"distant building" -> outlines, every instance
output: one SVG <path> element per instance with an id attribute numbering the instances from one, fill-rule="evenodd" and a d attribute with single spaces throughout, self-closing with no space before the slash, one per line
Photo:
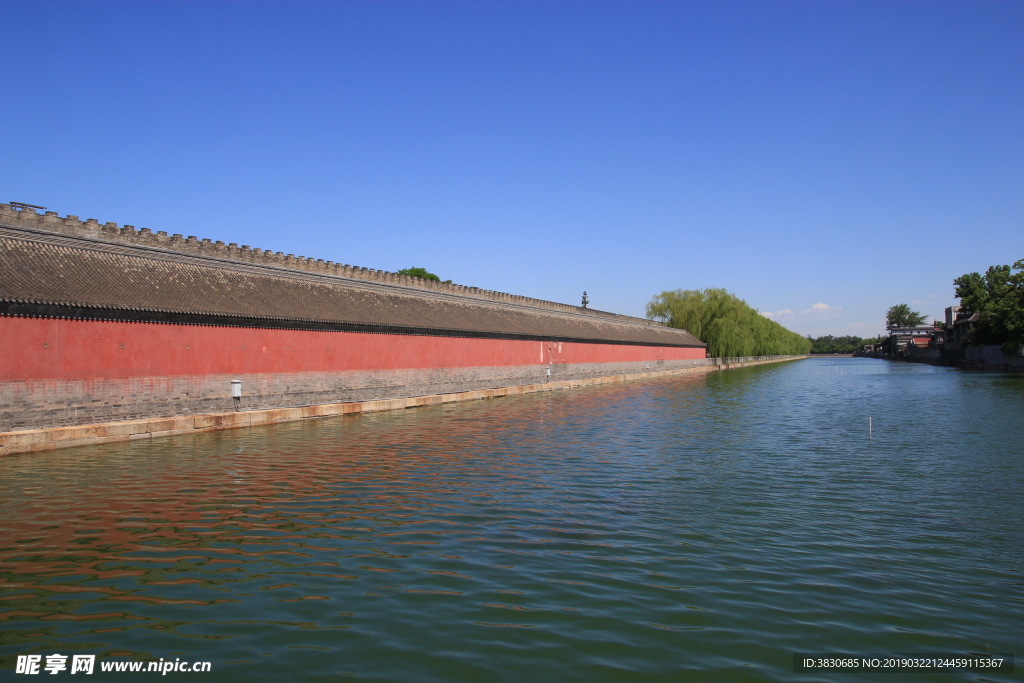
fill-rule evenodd
<path id="1" fill-rule="evenodd" d="M 980 319 L 980 314 L 965 315 L 959 305 L 946 308 L 946 327 L 943 348 L 951 350 L 965 346 L 970 333 L 977 325 Z"/>
<path id="2" fill-rule="evenodd" d="M 889 327 L 889 337 L 884 344 L 886 355 L 894 357 L 905 357 L 908 347 L 921 348 L 931 347 L 933 338 L 942 331 L 933 324 L 928 326 L 900 327 Z"/>

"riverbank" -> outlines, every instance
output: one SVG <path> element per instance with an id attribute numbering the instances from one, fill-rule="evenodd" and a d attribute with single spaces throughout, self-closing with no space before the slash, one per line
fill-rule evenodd
<path id="1" fill-rule="evenodd" d="M 1006 356 L 1000 346 L 992 345 L 952 349 L 935 349 L 929 348 L 919 349 L 909 348 L 904 356 L 896 357 L 879 354 L 860 354 L 862 357 L 901 361 L 992 372 L 1024 373 L 1024 356 Z"/>
<path id="2" fill-rule="evenodd" d="M 707 359 L 706 363 L 678 369 L 511 386 L 446 394 L 436 394 L 390 399 L 312 405 L 299 407 L 214 413 L 190 416 L 149 418 L 117 422 L 5 432 L 0 434 L 0 456 L 53 450 L 72 447 L 273 424 L 307 419 L 393 410 L 456 402 L 505 397 L 545 391 L 559 390 L 685 374 L 715 371 L 802 359 L 807 356 L 776 356 L 727 359 Z"/>

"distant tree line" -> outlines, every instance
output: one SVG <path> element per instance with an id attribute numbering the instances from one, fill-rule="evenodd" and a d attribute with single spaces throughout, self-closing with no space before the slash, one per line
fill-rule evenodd
<path id="1" fill-rule="evenodd" d="M 843 336 L 837 337 L 830 335 L 815 338 L 807 337 L 811 344 L 811 354 L 849 354 L 862 351 L 865 345 L 878 343 L 882 341 L 881 337 L 875 338 L 863 338 L 856 336 Z"/>
<path id="2" fill-rule="evenodd" d="M 738 357 L 742 356 L 807 354 L 811 348 L 811 341 L 762 315 L 743 301 L 725 290 L 712 288 L 701 290 L 681 290 L 665 291 L 655 296 L 647 306 L 647 318 L 659 320 L 674 328 L 685 329 L 707 345 L 708 355 L 712 357 Z"/>
<path id="3" fill-rule="evenodd" d="M 960 300 L 960 316 L 971 316 L 976 313 L 980 315 L 978 322 L 963 342 L 967 345 L 1003 345 L 1003 352 L 1009 355 L 1018 355 L 1024 342 L 1024 258 L 1011 265 L 991 266 L 984 275 L 975 272 L 966 274 L 954 280 L 956 295 Z"/>

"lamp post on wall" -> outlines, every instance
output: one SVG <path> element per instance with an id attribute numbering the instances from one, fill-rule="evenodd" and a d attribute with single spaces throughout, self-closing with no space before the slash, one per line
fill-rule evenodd
<path id="1" fill-rule="evenodd" d="M 582 309 L 586 309 L 589 303 L 589 300 L 588 295 L 586 291 L 583 292 L 582 301 Z"/>

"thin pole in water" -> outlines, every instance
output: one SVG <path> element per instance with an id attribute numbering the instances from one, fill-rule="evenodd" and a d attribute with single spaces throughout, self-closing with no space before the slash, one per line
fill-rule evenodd
<path id="1" fill-rule="evenodd" d="M 872 418 L 870 416 L 869 419 L 869 437 L 872 436 L 873 428 L 872 422 Z"/>

